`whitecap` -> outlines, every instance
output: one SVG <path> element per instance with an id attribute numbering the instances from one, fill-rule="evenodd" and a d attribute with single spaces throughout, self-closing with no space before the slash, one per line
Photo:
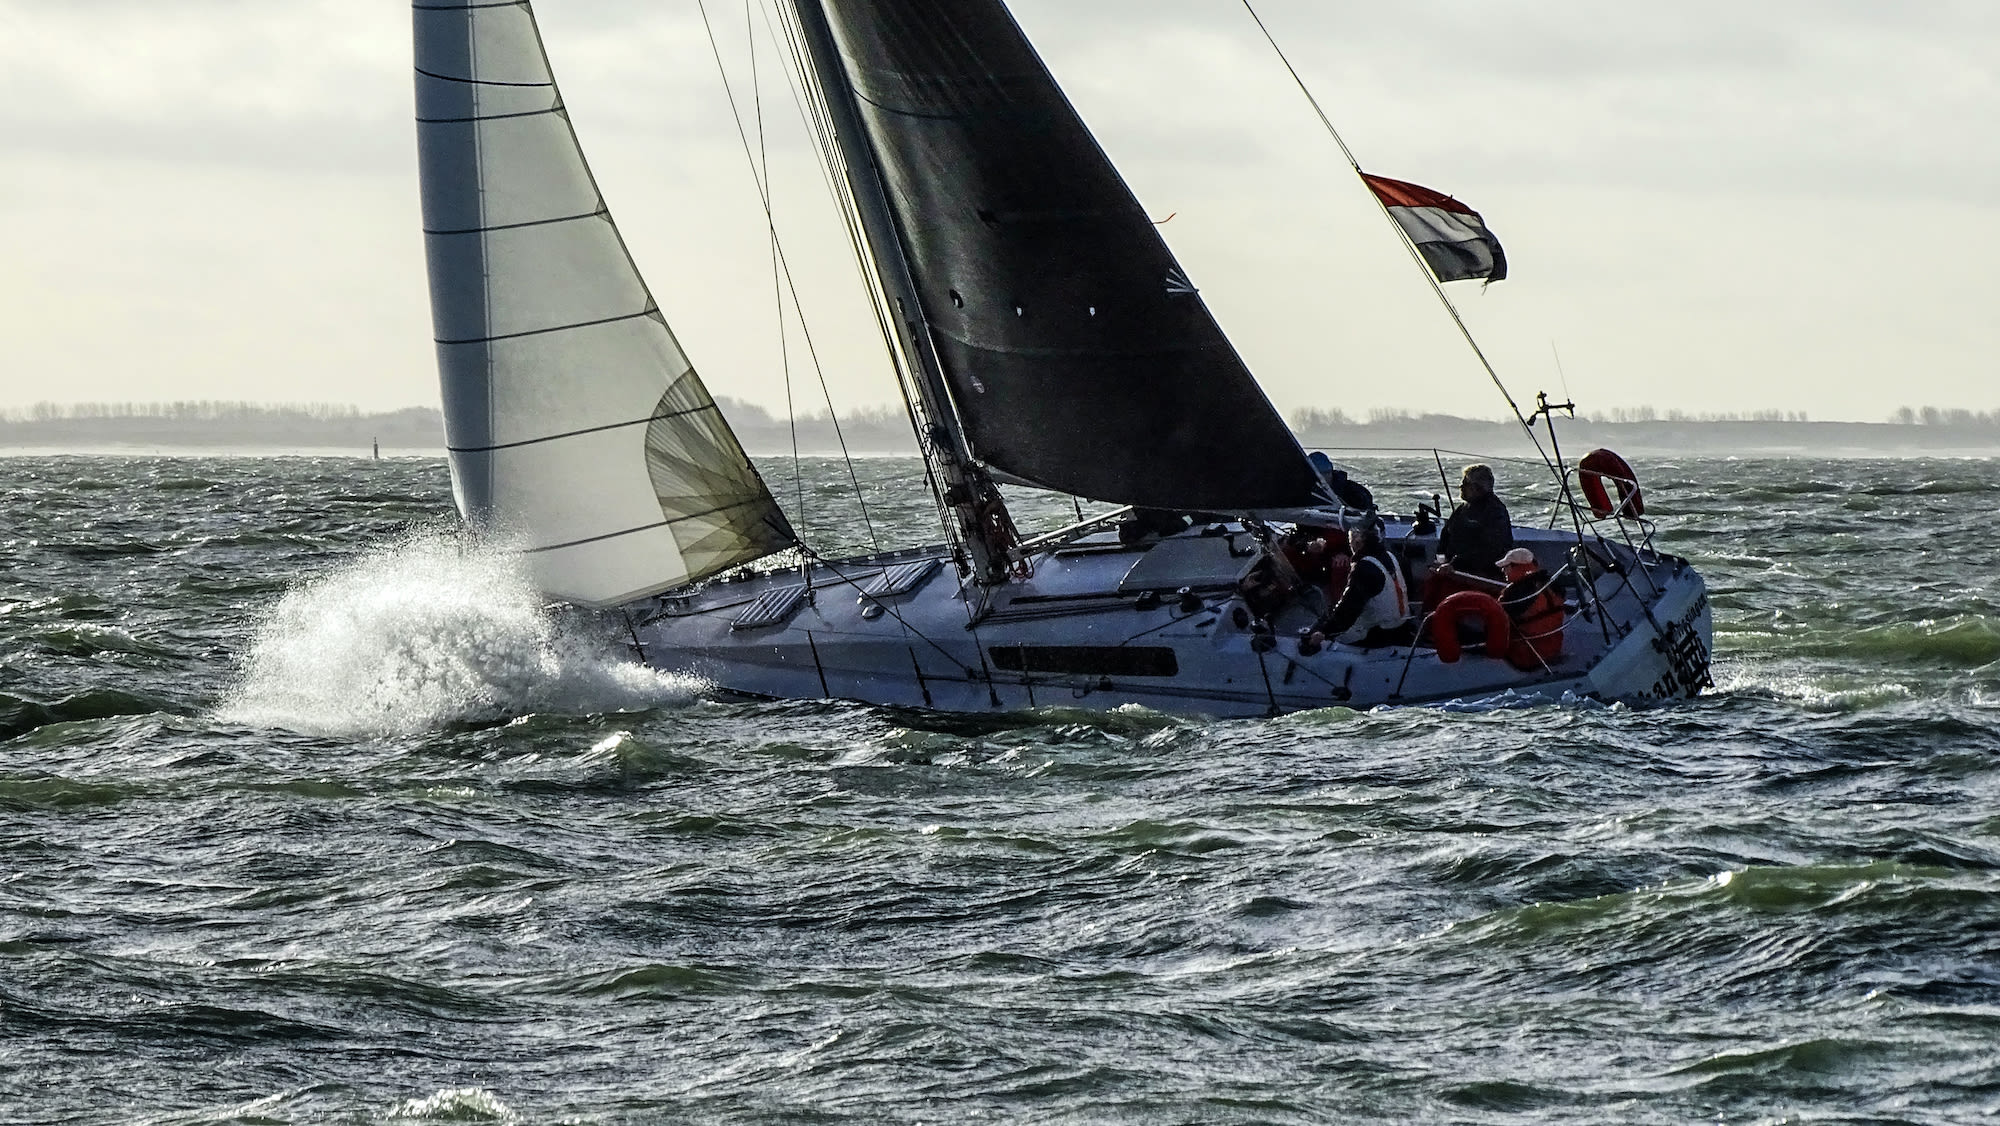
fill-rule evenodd
<path id="1" fill-rule="evenodd" d="M 468 1087 L 442 1090 L 420 1099 L 407 1099 L 391 1109 L 390 1118 L 456 1122 L 508 1122 L 516 1119 L 515 1113 L 486 1089 Z"/>

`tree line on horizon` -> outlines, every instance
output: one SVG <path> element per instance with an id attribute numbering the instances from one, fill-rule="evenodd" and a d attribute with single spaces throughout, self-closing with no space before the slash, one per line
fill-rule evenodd
<path id="1" fill-rule="evenodd" d="M 1676 410 L 1658 413 L 1649 405 L 1627 408 L 1615 408 L 1601 414 L 1586 416 L 1592 422 L 1627 423 L 1662 421 L 1673 422 L 1809 422 L 1809 415 L 1803 411 L 1763 410 L 1741 413 L 1692 413 Z M 1885 420 L 1892 425 L 1920 425 L 1963 428 L 2000 427 L 2000 411 L 1975 411 L 1963 408 L 1919 407 L 1901 406 Z"/>
<path id="2" fill-rule="evenodd" d="M 2000 410 L 1980 412 L 1957 408 L 1942 408 L 1927 406 L 1915 409 L 1905 406 L 1898 409 L 1890 419 L 1892 423 L 1902 425 L 1921 425 L 1951 427 L 2000 427 Z"/>
<path id="3" fill-rule="evenodd" d="M 1416 424 L 1461 425 L 1471 424 L 1514 425 L 1512 419 L 1484 419 L 1392 408 L 1373 408 L 1361 419 L 1339 408 L 1301 408 L 1293 411 L 1288 420 L 1293 430 L 1301 434 L 1363 426 L 1383 426 Z M 1661 412 L 1646 404 L 1577 415 L 1577 421 L 1597 425 L 1619 425 L 1653 423 L 1811 423 L 1808 411 L 1762 410 L 1743 412 L 1695 412 L 1673 409 Z M 1917 425 L 1947 428 L 2000 428 L 2000 410 L 1986 411 L 1928 406 L 1919 408 L 1903 406 L 1884 421 L 1892 425 Z"/>
<path id="4" fill-rule="evenodd" d="M 236 400 L 181 400 L 157 402 L 36 403 L 28 407 L 0 410 L 0 422 L 15 423 L 144 421 L 154 423 L 288 424 L 355 423 L 374 420 L 441 427 L 441 413 L 434 407 L 417 406 L 365 413 L 353 403 L 264 403 Z M 843 411 L 837 419 L 821 411 L 784 419 L 761 405 L 719 396 L 716 402 L 735 428 L 757 444 L 786 443 L 795 429 L 802 444 L 820 447 L 844 439 L 852 446 L 868 449 L 911 444 L 907 412 L 892 406 L 864 406 Z M 1363 426 L 1512 424 L 1510 420 L 1485 419 L 1393 408 L 1374 408 L 1360 419 L 1339 407 L 1294 409 L 1288 419 L 1293 431 L 1303 434 Z M 1582 415 L 1577 420 L 1593 424 L 1676 423 L 1806 423 L 1811 421 L 1806 411 L 1694 412 L 1672 409 L 1660 413 L 1648 404 Z M 2000 429 L 2000 409 L 1985 412 L 1959 408 L 1902 406 L 1885 421 L 1893 425 L 1970 429 Z"/>
<path id="5" fill-rule="evenodd" d="M 0 419 L 12 422 L 102 421 L 131 419 L 170 422 L 350 422 L 368 418 L 402 418 L 427 415 L 438 418 L 439 412 L 431 407 L 406 407 L 392 411 L 363 413 L 357 405 L 325 402 L 286 403 L 210 400 L 182 400 L 159 402 L 94 402 L 72 403 L 38 402 L 28 407 L 0 411 Z"/>
<path id="6" fill-rule="evenodd" d="M 1339 408 L 1302 408 L 1293 412 L 1289 419 L 1292 428 L 1301 433 L 1360 426 L 1396 426 L 1413 424 L 1463 425 L 1468 424 L 1515 425 L 1512 419 L 1474 418 L 1431 412 L 1413 412 L 1406 409 L 1386 408 L 1370 409 L 1364 419 L 1358 419 Z M 1649 406 L 1613 408 L 1603 413 L 1585 413 L 1577 416 L 1576 421 L 1590 424 L 1607 425 L 1660 422 L 1679 423 L 1802 423 L 1811 421 L 1806 411 L 1765 410 L 1746 412 L 1693 412 L 1670 410 L 1662 413 Z"/>

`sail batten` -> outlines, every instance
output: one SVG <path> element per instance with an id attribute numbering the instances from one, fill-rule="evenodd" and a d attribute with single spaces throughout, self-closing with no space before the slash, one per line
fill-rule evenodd
<path id="1" fill-rule="evenodd" d="M 439 345 L 481 344 L 570 331 L 653 316 L 657 310 L 644 309 L 636 312 L 591 320 L 504 333 L 450 340 L 436 340 Z"/>
<path id="2" fill-rule="evenodd" d="M 475 123 L 564 113 L 565 107 L 557 105 L 547 108 L 507 113 L 469 116 L 435 117 L 426 117 L 420 116 L 415 119 L 417 124 L 452 124 Z"/>
<path id="3" fill-rule="evenodd" d="M 697 413 L 707 408 L 694 408 L 667 414 L 657 414 L 641 418 L 609 423 L 580 430 L 545 435 L 517 441 L 477 447 L 448 447 L 448 452 L 486 452 L 523 446 L 581 436 L 626 427 L 647 425 Z"/>
<path id="4" fill-rule="evenodd" d="M 1313 504 L 1318 485 L 1303 452 L 1214 320 L 1146 215 L 999 0 L 794 0 L 826 14 L 894 217 L 895 233 L 968 447 L 981 462 L 1002 474 L 1103 501 L 1165 507 L 1239 510 Z"/>
<path id="5" fill-rule="evenodd" d="M 586 219 L 603 218 L 609 213 L 601 207 L 592 211 L 543 219 L 523 221 L 513 223 L 454 229 L 426 229 L 423 233 L 427 235 L 456 235 L 485 234 L 528 227 L 578 221 Z"/>
<path id="6" fill-rule="evenodd" d="M 525 82 L 484 79 L 440 73 L 417 66 L 416 72 L 422 76 L 443 81 L 475 86 L 511 87 L 522 88 L 554 88 L 554 82 Z M 427 8 L 419 10 L 428 11 L 449 11 L 444 8 Z"/>
<path id="7" fill-rule="evenodd" d="M 442 4 L 414 3 L 420 172 L 433 321 L 455 498 L 468 523 L 521 550 L 537 582 L 551 595 L 586 604 L 611 605 L 694 580 L 793 545 L 793 532 L 677 342 L 633 263 L 580 150 L 527 2 Z"/>

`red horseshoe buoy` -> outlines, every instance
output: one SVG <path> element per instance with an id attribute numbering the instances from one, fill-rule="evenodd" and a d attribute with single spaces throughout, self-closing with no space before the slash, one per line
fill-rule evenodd
<path id="1" fill-rule="evenodd" d="M 1486 631 L 1485 649 L 1489 655 L 1500 657 L 1507 653 L 1511 645 L 1512 625 L 1509 617 L 1499 600 L 1484 592 L 1461 590 L 1445 597 L 1434 612 L 1431 626 L 1433 643 L 1440 661 L 1448 664 L 1457 662 L 1463 653 L 1458 631 L 1462 618 L 1473 617 L 1481 621 Z"/>
<path id="2" fill-rule="evenodd" d="M 1638 517 L 1644 514 L 1643 496 L 1634 471 L 1620 455 L 1607 449 L 1598 448 L 1588 453 L 1578 465 L 1579 484 L 1594 514 L 1600 519 L 1613 515 Z M 1619 499 L 1614 507 L 1603 482 L 1608 479 L 1615 485 Z"/>

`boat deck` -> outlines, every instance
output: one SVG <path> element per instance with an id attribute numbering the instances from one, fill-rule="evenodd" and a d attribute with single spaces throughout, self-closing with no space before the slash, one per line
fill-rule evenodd
<path id="1" fill-rule="evenodd" d="M 1590 549 L 1588 590 L 1579 577 L 1574 534 L 1519 528 L 1515 536 L 1570 593 L 1562 655 L 1526 672 L 1473 646 L 1454 664 L 1426 645 L 1365 648 L 1336 644 L 1302 652 L 1301 636 L 1324 606 L 1317 591 L 1291 598 L 1265 620 L 1254 613 L 1239 586 L 1263 554 L 1253 537 L 1238 526 L 1222 526 L 1218 535 L 1196 530 L 1143 546 L 1122 546 L 1111 532 L 1085 537 L 1032 558 L 1029 574 L 989 590 L 963 589 L 943 547 L 924 548 L 812 564 L 808 568 L 719 583 L 645 604 L 637 633 L 650 664 L 702 677 L 722 689 L 769 697 L 824 697 L 972 712 L 1076 703 L 1098 708 L 1134 704 L 1170 711 L 1220 715 L 1262 715 L 1326 706 L 1364 706 L 1466 699 L 1583 696 L 1631 700 L 1691 694 L 1690 655 L 1676 669 L 1668 635 L 1694 634 L 1705 672 L 1709 621 L 1702 583 L 1685 562 L 1600 539 Z M 1435 549 L 1435 538 L 1398 521 L 1386 529 L 1390 548 L 1414 570 L 1413 595 Z"/>

